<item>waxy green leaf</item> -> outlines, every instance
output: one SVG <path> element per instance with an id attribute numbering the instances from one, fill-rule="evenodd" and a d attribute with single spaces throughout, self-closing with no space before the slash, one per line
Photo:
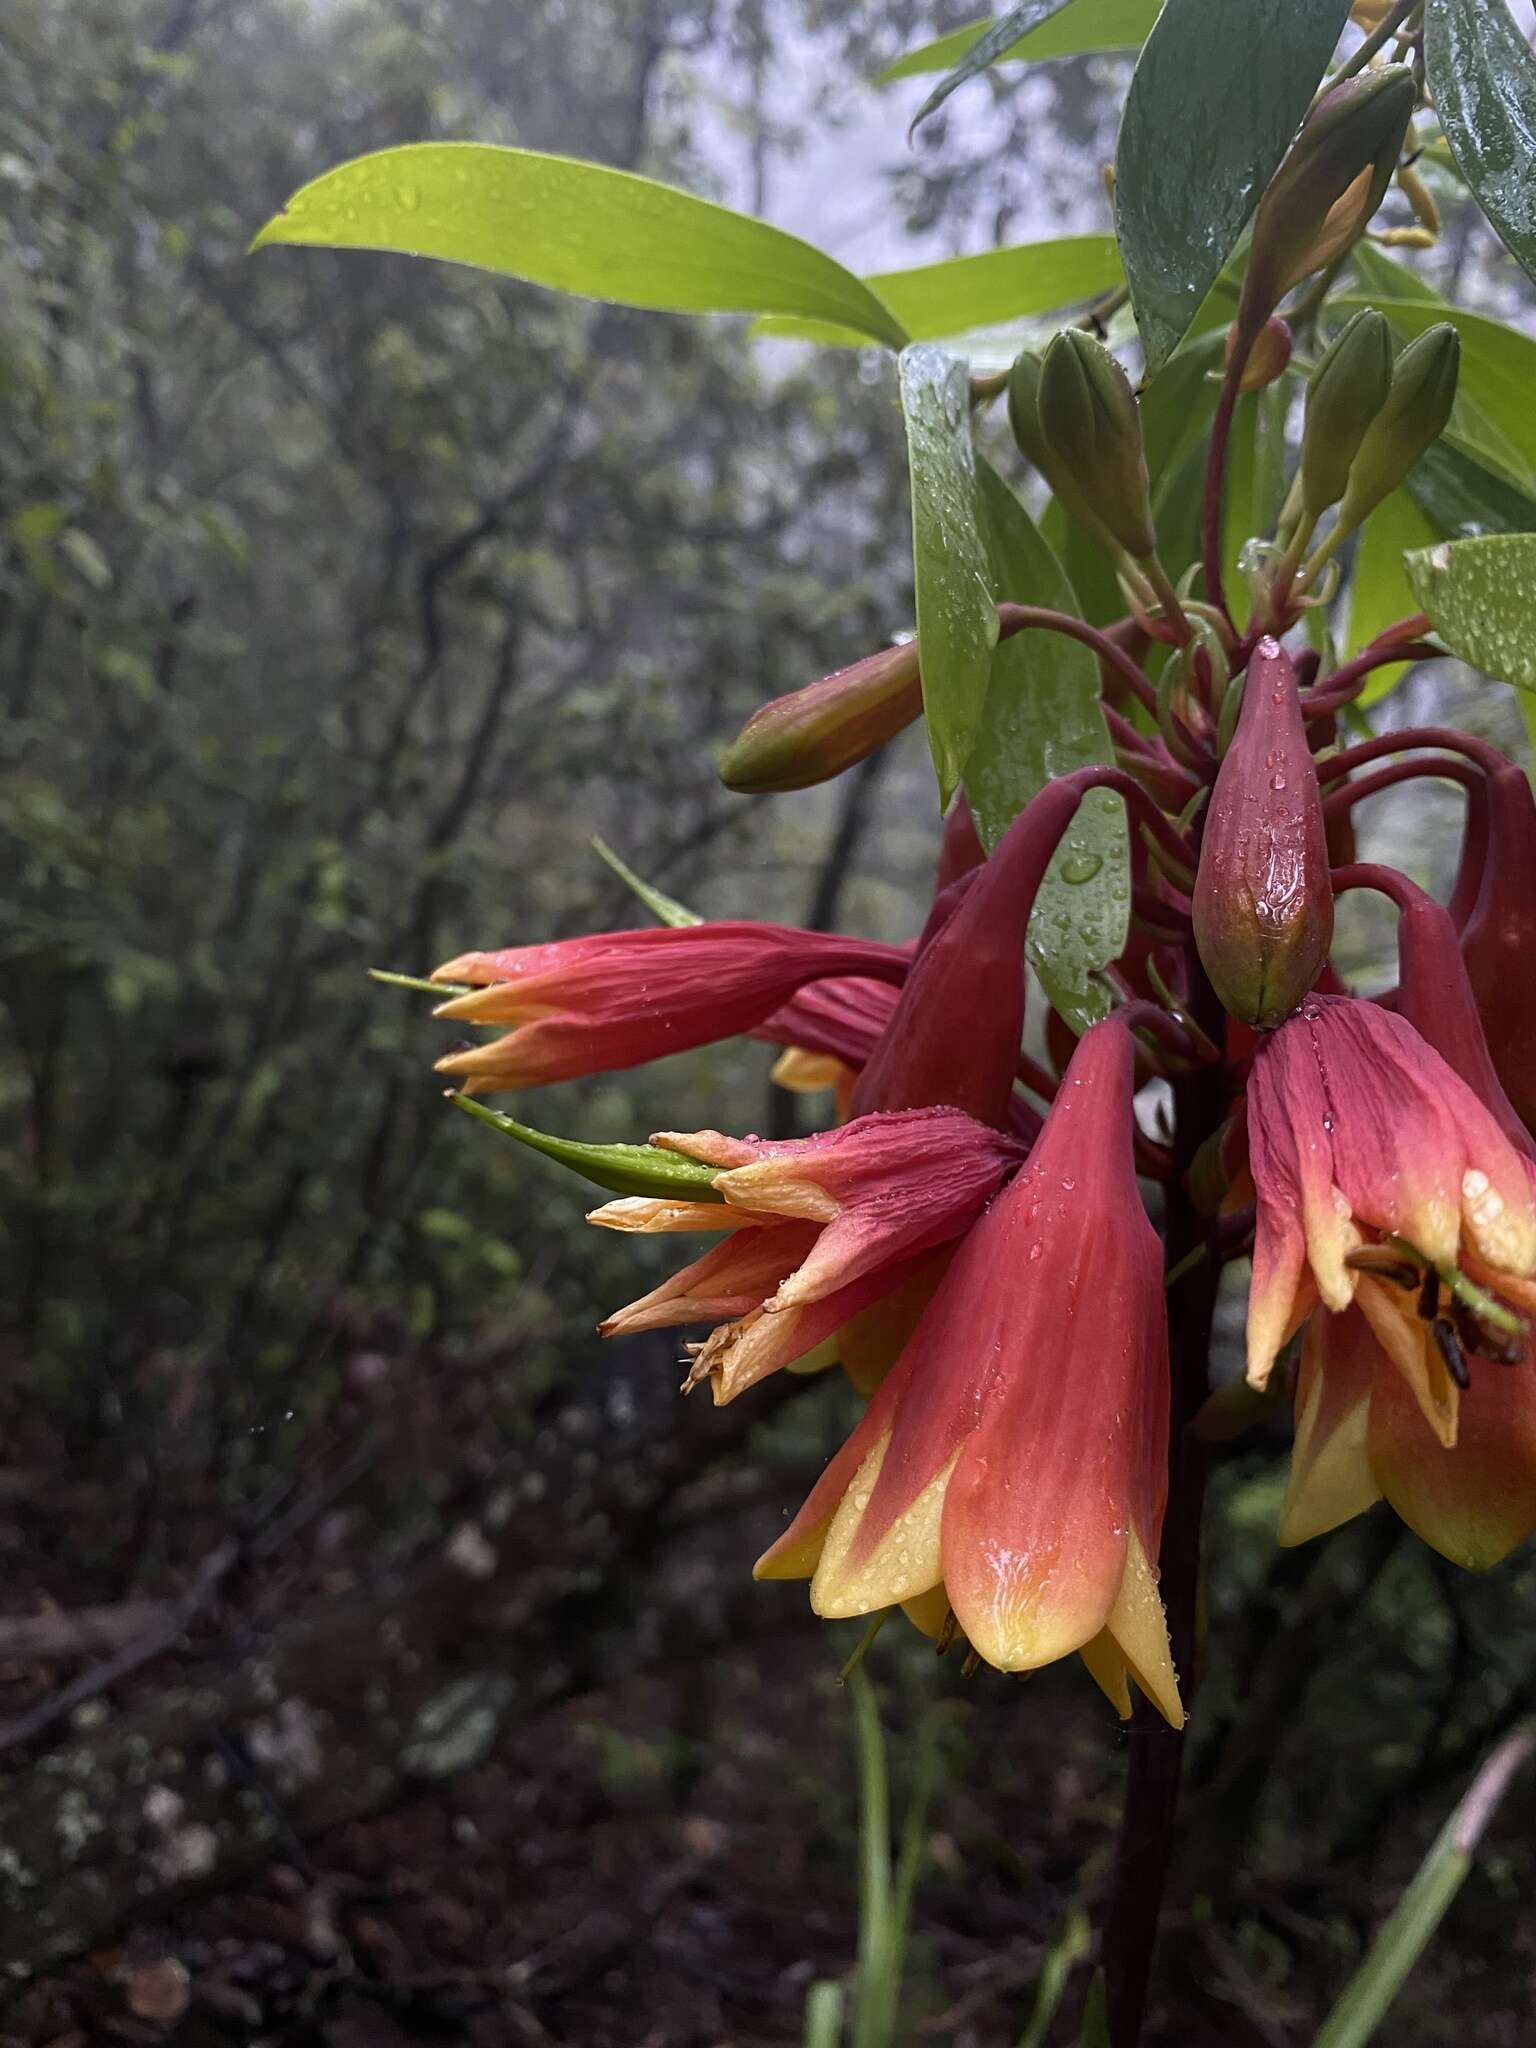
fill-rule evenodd
<path id="1" fill-rule="evenodd" d="M 1427 79 L 1444 134 L 1464 178 L 1496 233 L 1528 274 L 1536 279 L 1536 57 L 1501 0 L 1427 0 L 1424 24 L 1424 53 Z"/>
<path id="2" fill-rule="evenodd" d="M 992 61 L 1044 61 L 1094 52 L 1138 48 L 1156 19 L 1163 0 L 1074 0 L 1070 7 L 1045 19 Z M 965 25 L 904 54 L 879 74 L 875 82 L 882 86 L 906 77 L 950 70 L 996 25 L 990 16 Z"/>
<path id="3" fill-rule="evenodd" d="M 1294 136 L 1347 20 L 1350 0 L 1287 0 L 1284 6 L 1234 6 L 1231 0 L 1167 0 L 1137 63 L 1120 129 L 1116 158 L 1116 226 L 1149 373 L 1158 369 L 1185 333 Z"/>
<path id="4" fill-rule="evenodd" d="M 698 1202 L 723 1201 L 711 1185 L 718 1169 L 655 1146 L 625 1144 L 594 1145 L 556 1137 L 520 1123 L 466 1095 L 454 1093 L 449 1098 L 455 1106 L 508 1137 L 574 1171 L 598 1187 L 623 1196 L 652 1196 Z"/>
<path id="5" fill-rule="evenodd" d="M 384 150 L 341 164 L 301 188 L 257 234 L 252 248 L 279 244 L 390 250 L 478 267 L 593 299 L 650 309 L 695 312 L 781 313 L 829 321 L 896 348 L 907 339 L 898 321 L 866 285 L 825 253 L 781 230 L 656 181 L 583 161 L 519 149 L 467 143 L 427 143 Z"/>
<path id="6" fill-rule="evenodd" d="M 976 464 L 969 405 L 969 375 L 963 362 L 928 343 L 903 350 L 899 366 L 901 400 L 907 429 L 912 505 L 915 593 L 924 705 L 929 740 L 945 806 L 960 781 L 982 714 L 998 627 L 988 551 L 977 521 Z"/>
<path id="7" fill-rule="evenodd" d="M 1517 533 L 1443 542 L 1410 553 L 1406 560 L 1407 575 L 1420 608 L 1430 619 L 1438 636 L 1452 652 L 1487 675 L 1536 692 L 1536 533 Z"/>
<path id="8" fill-rule="evenodd" d="M 1029 628 L 1000 642 L 993 651 L 984 711 L 963 778 L 982 843 L 990 851 L 1025 805 L 1054 776 L 1114 757 L 1099 697 L 1098 663 L 1090 649 L 1059 633 Z M 1129 861 L 1123 805 L 1112 791 L 1091 791 L 1059 847 L 1037 901 L 1029 928 L 1028 953 L 1053 1005 L 1078 1033 L 1107 1011 L 1107 990 L 1092 976 L 1120 954 L 1125 942 L 1129 904 Z M 1078 615 L 1076 596 L 1056 557 L 1010 487 L 985 460 L 977 460 L 977 502 L 995 599 L 1024 602 Z"/>
<path id="9" fill-rule="evenodd" d="M 1114 289 L 1124 280 L 1117 245 L 1110 235 L 1082 235 L 1010 247 L 873 276 L 864 280 L 915 341 L 955 336 L 971 329 L 1040 315 Z M 834 346 L 868 346 L 868 335 L 851 328 L 782 315 L 755 320 L 750 333 L 766 337 L 815 341 Z"/>

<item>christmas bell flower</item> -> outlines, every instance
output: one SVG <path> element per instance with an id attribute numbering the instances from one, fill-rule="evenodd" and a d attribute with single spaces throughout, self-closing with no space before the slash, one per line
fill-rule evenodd
<path id="1" fill-rule="evenodd" d="M 1473 1377 L 1461 1400 L 1457 1443 L 1447 1449 L 1427 1426 L 1418 1401 L 1360 1309 L 1335 1315 L 1319 1309 L 1308 1319 L 1296 1389 L 1296 1438 L 1278 1534 L 1282 1545 L 1296 1545 L 1329 1531 L 1384 1497 L 1413 1532 L 1451 1562 L 1468 1569 L 1489 1569 L 1536 1531 L 1536 1375 L 1529 1364 L 1491 1364 Z"/>
<path id="2" fill-rule="evenodd" d="M 432 980 L 474 985 L 437 1008 L 436 1016 L 515 1029 L 497 1040 L 448 1055 L 436 1064 L 468 1094 L 521 1088 L 626 1068 L 747 1032 L 760 1025 L 807 983 L 840 976 L 860 976 L 900 985 L 909 969 L 903 948 L 766 923 L 725 921 L 612 932 L 499 951 L 465 953 L 435 969 Z"/>
<path id="3" fill-rule="evenodd" d="M 870 1115 L 810 1138 L 780 1141 L 733 1137 L 716 1131 L 655 1134 L 652 1143 L 719 1168 L 711 1184 L 723 1205 L 624 1200 L 598 1209 L 588 1219 L 602 1226 L 644 1230 L 725 1229 L 733 1234 L 688 1268 L 603 1324 L 603 1334 L 709 1320 L 722 1325 L 698 1352 L 691 1381 L 709 1377 L 721 1403 L 810 1348 L 909 1279 L 914 1261 L 963 1234 L 1027 1153 L 1022 1143 L 950 1109 Z"/>
<path id="4" fill-rule="evenodd" d="M 1479 1340 L 1495 1344 L 1520 1318 L 1506 1303 L 1536 1275 L 1536 1198 L 1531 1170 L 1479 1097 L 1403 1018 L 1363 1000 L 1314 995 L 1256 1050 L 1247 1092 L 1249 1155 L 1258 1206 L 1247 1337 L 1248 1378 L 1262 1389 L 1281 1347 L 1317 1298 L 1336 1314 L 1357 1302 L 1415 1393 L 1426 1420 L 1447 1443 L 1454 1442 L 1463 1335 L 1457 1317 L 1472 1313 Z"/>
<path id="5" fill-rule="evenodd" d="M 891 1375 L 788 1529 L 756 1566 L 759 1578 L 811 1577 L 812 1607 L 829 1618 L 863 1614 L 942 1592 L 959 1628 L 982 1658 L 1003 1671 L 1030 1670 L 1080 1650 L 1096 1679 L 1126 1713 L 1131 1676 L 1176 1727 L 1183 1718 L 1154 1571 L 1164 1503 L 1169 1377 L 1161 1248 L 1137 1194 L 1132 1144 L 1133 1038 L 1114 1017 L 1084 1034 L 1032 1156 L 967 1234 Z"/>

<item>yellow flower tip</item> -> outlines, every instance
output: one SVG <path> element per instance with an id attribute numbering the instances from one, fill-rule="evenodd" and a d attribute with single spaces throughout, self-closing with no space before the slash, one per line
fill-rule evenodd
<path id="1" fill-rule="evenodd" d="M 772 1068 L 770 1077 L 773 1083 L 789 1092 L 811 1094 L 838 1087 L 846 1079 L 852 1079 L 853 1070 L 833 1055 L 816 1053 L 797 1047 L 788 1047 L 782 1052 Z"/>
<path id="2" fill-rule="evenodd" d="M 845 1618 L 874 1611 L 925 1593 L 941 1583 L 940 1533 L 945 1495 L 954 1466 L 954 1457 L 895 1519 L 870 1550 L 857 1540 L 891 1439 L 887 1433 L 863 1461 L 832 1518 L 813 1581 L 811 1599 L 813 1610 L 825 1619 Z"/>
<path id="3" fill-rule="evenodd" d="M 941 1583 L 922 1594 L 904 1599 L 900 1604 L 908 1621 L 930 1640 L 940 1641 L 951 1622 L 951 1607 L 946 1587 Z"/>
<path id="4" fill-rule="evenodd" d="M 1148 1559 L 1135 1528 L 1128 1531 L 1125 1573 L 1105 1628 L 1124 1659 L 1131 1678 L 1173 1729 L 1182 1729 L 1186 1719 L 1174 1670 L 1164 1608 L 1158 1591 L 1156 1571 Z"/>
<path id="5" fill-rule="evenodd" d="M 757 1560 L 753 1568 L 753 1576 L 755 1581 L 783 1581 L 812 1579 L 820 1561 L 832 1517 L 830 1516 L 790 1544 L 781 1537 Z"/>
<path id="6" fill-rule="evenodd" d="M 1122 1720 L 1129 1719 L 1132 1712 L 1128 1665 L 1107 1628 L 1081 1647 L 1079 1654 L 1088 1672 Z"/>
<path id="7" fill-rule="evenodd" d="M 1382 1496 L 1371 1470 L 1368 1443 L 1370 1400 L 1368 1385 L 1339 1413 L 1325 1413 L 1325 1373 L 1313 1370 L 1306 1376 L 1287 1485 L 1278 1523 L 1277 1540 L 1281 1547 L 1295 1547 L 1333 1530 L 1373 1505 Z"/>
<path id="8" fill-rule="evenodd" d="M 716 1175 L 711 1185 L 732 1205 L 750 1208 L 756 1211 L 828 1224 L 842 1214 L 842 1204 L 815 1181 L 792 1178 L 781 1161 L 766 1160 L 726 1170 Z"/>

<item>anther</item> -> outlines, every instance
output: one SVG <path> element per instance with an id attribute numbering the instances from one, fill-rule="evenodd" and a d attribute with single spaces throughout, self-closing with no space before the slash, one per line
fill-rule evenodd
<path id="1" fill-rule="evenodd" d="M 1449 1319 L 1437 1316 L 1428 1324 L 1449 1375 L 1459 1389 L 1466 1390 L 1470 1385 L 1470 1376 L 1456 1328 Z"/>

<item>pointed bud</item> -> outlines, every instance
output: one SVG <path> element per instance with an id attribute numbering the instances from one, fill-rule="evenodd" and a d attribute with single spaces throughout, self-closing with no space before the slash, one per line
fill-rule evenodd
<path id="1" fill-rule="evenodd" d="M 1386 402 L 1393 378 L 1393 354 L 1389 327 L 1382 313 L 1373 308 L 1359 311 L 1339 332 L 1309 377 L 1300 461 L 1302 497 L 1307 511 L 1315 516 L 1345 496 L 1351 465 L 1370 426 Z"/>
<path id="2" fill-rule="evenodd" d="M 1073 520 L 1099 548 L 1114 556 L 1116 540 L 1090 507 L 1070 470 L 1053 454 L 1040 422 L 1039 397 L 1043 366 L 1040 356 L 1025 350 L 1014 361 L 1009 374 L 1007 403 L 1010 424 L 1017 446 Z"/>
<path id="3" fill-rule="evenodd" d="M 1250 662 L 1237 728 L 1219 771 L 1208 807 L 1193 901 L 1194 932 L 1202 963 L 1225 1008 L 1247 1023 L 1270 1027 L 1280 1023 L 1312 987 L 1327 958 L 1333 930 L 1333 903 L 1318 778 L 1308 745 L 1291 659 L 1273 638 L 1264 638 Z"/>
<path id="4" fill-rule="evenodd" d="M 1378 206 L 1394 170 L 1418 93 L 1412 72 L 1403 65 L 1373 68 L 1343 82 L 1317 102 L 1258 204 L 1237 324 L 1241 331 L 1255 331 L 1293 285 L 1330 262 L 1355 240 Z"/>
<path id="5" fill-rule="evenodd" d="M 1457 330 L 1448 323 L 1438 323 L 1412 342 L 1397 359 L 1386 401 L 1369 425 L 1350 468 L 1348 485 L 1340 511 L 1341 524 L 1358 527 L 1384 498 L 1400 485 L 1446 425 L 1456 395 L 1461 341 Z"/>
<path id="6" fill-rule="evenodd" d="M 1271 315 L 1249 348 L 1239 385 L 1240 392 L 1247 393 L 1266 388 L 1282 376 L 1289 363 L 1292 352 L 1292 335 L 1288 323 L 1278 315 Z M 1224 360 L 1229 366 L 1238 338 L 1238 330 L 1235 324 L 1228 330 Z"/>
<path id="7" fill-rule="evenodd" d="M 1135 558 L 1150 556 L 1156 545 L 1140 414 L 1129 380 L 1113 355 L 1084 331 L 1069 328 L 1057 334 L 1046 351 L 1041 368 L 1038 395 L 1039 430 L 1056 471 L 1066 477 L 1093 519 Z"/>
<path id="8" fill-rule="evenodd" d="M 916 640 L 878 652 L 801 689 L 766 703 L 750 718 L 719 764 L 719 776 L 727 787 L 743 794 L 792 791 L 827 781 L 870 755 L 918 717 L 923 709 Z"/>

